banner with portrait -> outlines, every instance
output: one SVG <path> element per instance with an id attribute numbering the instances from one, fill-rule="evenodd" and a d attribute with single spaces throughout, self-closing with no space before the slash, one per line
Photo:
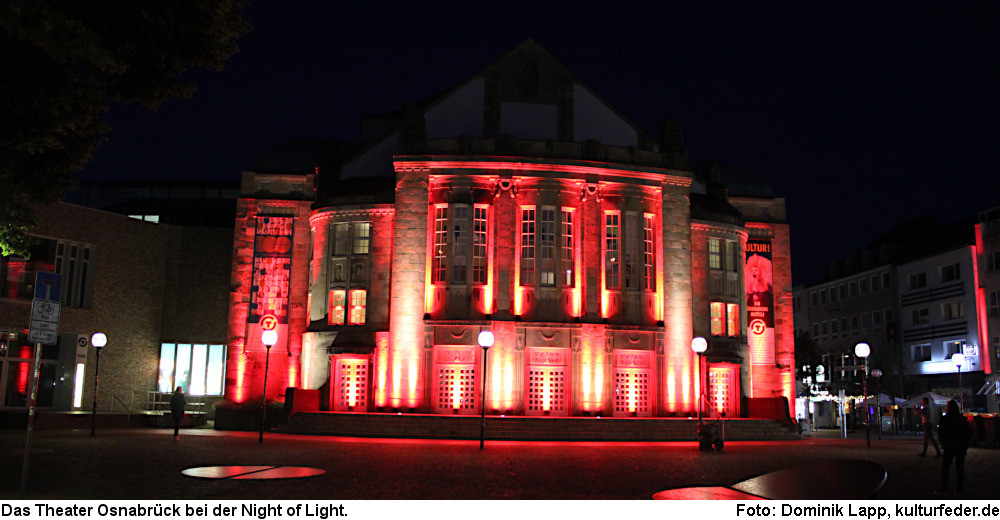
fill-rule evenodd
<path id="1" fill-rule="evenodd" d="M 749 353 L 751 364 L 775 364 L 775 356 L 772 251 L 771 239 L 750 239 L 747 243 L 744 273 L 746 294 Z"/>
<path id="2" fill-rule="evenodd" d="M 248 313 L 246 346 L 247 350 L 261 350 L 265 348 L 261 340 L 262 333 L 266 330 L 276 330 L 278 335 L 277 345 L 284 345 L 287 339 L 289 292 L 292 258 L 293 230 L 294 219 L 290 217 L 269 217 L 257 217 L 256 222 L 250 304 Z"/>

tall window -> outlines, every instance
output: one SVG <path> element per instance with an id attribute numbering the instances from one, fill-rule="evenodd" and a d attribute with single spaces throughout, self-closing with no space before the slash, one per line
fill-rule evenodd
<path id="1" fill-rule="evenodd" d="M 555 217 L 556 213 L 554 208 L 541 208 L 540 213 L 539 233 L 540 231 L 539 241 L 540 249 L 539 253 L 540 261 L 539 269 L 540 273 L 540 284 L 544 286 L 555 286 L 556 279 L 555 270 L 555 238 L 556 222 Z"/>
<path id="2" fill-rule="evenodd" d="M 993 291 L 989 293 L 988 310 L 988 316 L 996 316 L 1000 315 L 1000 291 Z"/>
<path id="3" fill-rule="evenodd" d="M 740 328 L 740 318 L 739 305 L 734 303 L 729 303 L 727 306 L 727 329 L 729 337 L 735 337 L 739 336 Z"/>
<path id="4" fill-rule="evenodd" d="M 473 283 L 479 284 L 483 284 L 487 283 L 487 264 L 488 258 L 487 253 L 488 225 L 488 207 L 482 206 L 474 206 L 474 229 L 473 252 Z"/>
<path id="5" fill-rule="evenodd" d="M 435 227 L 433 259 L 432 270 L 432 283 L 444 283 L 446 280 L 447 258 L 448 214 L 448 210 L 447 206 L 437 206 L 435 209 Z"/>
<path id="6" fill-rule="evenodd" d="M 708 238 L 708 253 L 709 269 L 722 269 L 721 248 L 721 240 L 717 238 Z"/>
<path id="7" fill-rule="evenodd" d="M 529 208 L 522 208 L 521 213 L 521 242 L 520 265 L 520 285 L 525 286 L 533 286 L 535 282 L 534 280 L 535 270 L 535 224 L 536 212 L 533 206 Z"/>
<path id="8" fill-rule="evenodd" d="M 334 224 L 333 256 L 344 256 L 348 254 L 349 232 L 349 223 L 343 222 Z"/>
<path id="9" fill-rule="evenodd" d="M 358 290 L 350 290 L 350 307 L 349 324 L 354 325 L 364 325 L 366 316 L 366 290 L 360 289 Z"/>
<path id="10" fill-rule="evenodd" d="M 468 228 L 468 206 L 464 205 L 455 205 L 452 218 L 453 239 L 452 260 L 452 276 L 451 283 L 456 283 L 463 284 L 467 282 L 467 273 L 468 241 L 469 237 Z"/>
<path id="11" fill-rule="evenodd" d="M 739 253 L 736 241 L 727 240 L 725 243 L 725 270 L 729 272 L 736 272 L 738 263 L 737 258 Z"/>
<path id="12" fill-rule="evenodd" d="M 710 326 L 712 335 L 716 336 L 720 336 L 725 334 L 724 304 L 721 302 L 710 302 L 711 321 Z"/>
<path id="13" fill-rule="evenodd" d="M 639 263 L 640 259 L 638 256 L 640 251 L 639 244 L 639 215 L 635 214 L 625 214 L 625 229 L 623 230 L 624 242 L 624 248 L 622 254 L 625 264 L 624 279 L 625 287 L 637 289 L 640 288 L 640 274 Z"/>
<path id="14" fill-rule="evenodd" d="M 191 395 L 222 395 L 225 370 L 225 345 L 217 344 L 161 343 L 157 389 L 161 392 L 172 392 L 178 385 Z"/>
<path id="15" fill-rule="evenodd" d="M 653 215 L 645 215 L 644 219 L 643 244 L 644 289 L 650 291 L 655 290 L 655 268 L 654 264 L 655 260 L 655 243 L 653 231 Z"/>
<path id="16" fill-rule="evenodd" d="M 561 275 L 564 276 L 564 285 L 568 287 L 573 287 L 575 282 L 575 266 L 573 210 L 562 209 L 561 252 Z"/>
<path id="17" fill-rule="evenodd" d="M 606 213 L 605 232 L 605 254 L 606 260 L 605 287 L 608 289 L 618 289 L 620 285 L 620 215 L 617 213 Z"/>
<path id="18" fill-rule="evenodd" d="M 369 253 L 370 243 L 370 230 L 371 224 L 368 222 L 356 222 L 353 227 L 354 234 L 352 252 L 355 255 L 366 255 Z"/>

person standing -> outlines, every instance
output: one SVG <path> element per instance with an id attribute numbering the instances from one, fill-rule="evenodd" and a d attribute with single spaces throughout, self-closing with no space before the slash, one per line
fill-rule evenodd
<path id="1" fill-rule="evenodd" d="M 956 494 L 961 494 L 964 481 L 964 463 L 966 454 L 972 438 L 972 430 L 966 418 L 959 409 L 958 403 L 954 400 L 950 400 L 947 405 L 946 413 L 940 422 L 939 433 L 940 441 L 944 451 L 941 473 L 941 493 L 947 493 L 950 468 L 953 458 L 955 463 L 956 473 Z"/>
<path id="2" fill-rule="evenodd" d="M 919 411 L 923 432 L 923 450 L 918 456 L 926 456 L 928 443 L 932 443 L 937 453 L 936 457 L 941 457 L 942 453 L 937 441 L 934 436 L 934 423 L 929 398 L 925 397 L 922 400 L 922 406 Z"/>
<path id="3" fill-rule="evenodd" d="M 171 398 L 170 403 L 171 414 L 174 424 L 174 440 L 179 440 L 179 432 L 180 424 L 184 416 L 184 411 L 186 404 L 186 400 L 181 386 L 177 386 Z"/>

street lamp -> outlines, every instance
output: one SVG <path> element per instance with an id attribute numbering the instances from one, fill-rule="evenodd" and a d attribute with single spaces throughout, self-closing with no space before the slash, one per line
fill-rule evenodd
<path id="1" fill-rule="evenodd" d="M 961 375 L 961 370 L 967 360 L 963 353 L 956 353 L 951 358 L 952 362 L 956 367 L 958 372 L 959 400 L 960 409 L 964 411 L 964 396 Z"/>
<path id="2" fill-rule="evenodd" d="M 261 411 L 261 420 L 259 438 L 259 443 L 263 443 L 263 437 L 266 414 L 266 390 L 269 362 L 269 358 L 270 348 L 277 343 L 278 336 L 276 330 L 266 330 L 262 332 L 261 338 L 262 342 L 266 348 L 265 371 L 264 376 L 262 402 Z"/>
<path id="3" fill-rule="evenodd" d="M 489 349 L 494 343 L 494 335 L 490 330 L 480 331 L 478 338 L 478 342 L 483 350 L 483 362 L 481 408 L 481 426 L 480 449 L 484 449 L 486 420 L 485 422 L 486 396 L 486 382 L 487 360 L 487 353 Z"/>
<path id="4" fill-rule="evenodd" d="M 92 414 L 91 435 L 94 436 L 96 431 L 96 419 L 97 397 L 99 370 L 99 356 L 102 349 L 107 343 L 107 338 L 105 333 L 97 332 L 91 336 L 91 344 L 96 350 L 95 376 Z"/>
<path id="5" fill-rule="evenodd" d="M 877 432 L 878 439 L 881 440 L 882 415 L 880 399 L 881 395 L 880 388 L 880 379 L 883 373 L 881 370 L 876 368 L 871 371 L 872 375 L 875 379 L 876 384 L 876 388 Z"/>
<path id="6" fill-rule="evenodd" d="M 691 349 L 698 355 L 698 367 L 699 387 L 697 399 L 698 415 L 698 421 L 699 429 L 701 428 L 703 403 L 702 401 L 704 381 L 702 379 L 702 361 L 704 352 L 707 350 L 707 340 L 703 337 L 694 337 L 691 342 Z"/>
<path id="7" fill-rule="evenodd" d="M 863 395 L 864 393 L 863 404 L 867 397 L 867 389 L 868 363 L 867 359 L 871 352 L 870 346 L 867 343 L 861 342 L 855 345 L 855 355 L 863 359 L 864 368 L 863 385 Z M 865 403 L 864 406 L 865 419 L 866 437 L 867 446 L 870 447 L 870 424 L 867 403 Z"/>

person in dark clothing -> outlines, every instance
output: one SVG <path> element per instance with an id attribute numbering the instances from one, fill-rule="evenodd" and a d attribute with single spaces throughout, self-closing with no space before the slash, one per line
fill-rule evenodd
<path id="1" fill-rule="evenodd" d="M 947 405 L 946 414 L 941 420 L 939 426 L 939 438 L 944 453 L 942 461 L 941 480 L 941 493 L 947 493 L 950 468 L 953 459 L 956 469 L 956 493 L 961 494 L 964 481 L 964 465 L 966 453 L 970 445 L 972 434 L 972 430 L 966 418 L 959 409 L 958 403 L 954 400 L 950 400 Z"/>
<path id="2" fill-rule="evenodd" d="M 934 437 L 934 425 L 929 398 L 925 397 L 922 400 L 922 407 L 918 410 L 921 420 L 921 424 L 923 432 L 923 450 L 918 456 L 926 456 L 928 444 L 932 444 L 937 453 L 937 457 L 941 457 L 941 450 L 937 442 Z"/>
<path id="3" fill-rule="evenodd" d="M 179 432 L 180 424 L 184 416 L 184 409 L 186 404 L 186 400 L 181 386 L 178 386 L 171 398 L 170 403 L 171 414 L 174 424 L 174 440 L 179 440 Z"/>

